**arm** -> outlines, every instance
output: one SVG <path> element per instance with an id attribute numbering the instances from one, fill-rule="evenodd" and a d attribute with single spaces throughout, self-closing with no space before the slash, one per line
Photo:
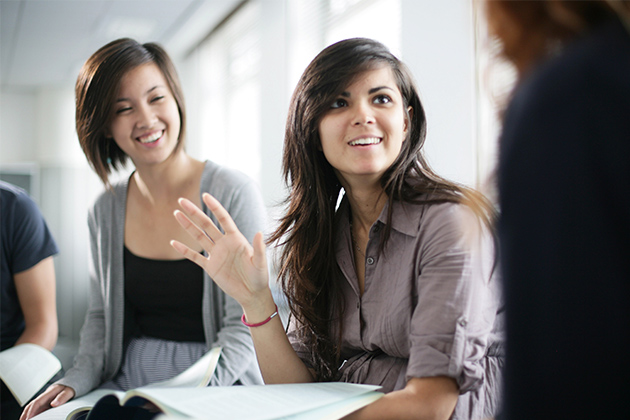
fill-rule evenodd
<path id="1" fill-rule="evenodd" d="M 449 419 L 456 405 L 459 392 L 456 382 L 451 378 L 441 376 L 437 377 L 415 378 L 410 379 L 404 389 L 386 394 L 375 402 L 345 417 L 346 420 L 392 419 L 445 420 Z"/>
<path id="2" fill-rule="evenodd" d="M 175 211 L 175 217 L 181 225 L 208 253 L 207 258 L 176 241 L 172 242 L 173 247 L 185 257 L 202 267 L 225 293 L 232 297 L 242 306 L 248 323 L 257 323 L 269 317 L 275 310 L 275 306 L 269 285 L 269 280 L 265 248 L 262 233 L 258 231 L 253 240 L 253 247 L 239 231 L 231 217 L 215 198 L 204 193 L 203 200 L 216 217 L 225 232 L 221 233 L 214 223 L 200 210 L 186 199 L 179 199 L 183 211 Z M 262 374 L 266 383 L 312 382 L 313 377 L 291 347 L 279 318 L 275 317 L 268 323 L 262 326 L 250 329 Z"/>
<path id="3" fill-rule="evenodd" d="M 241 323 L 242 307 L 237 301 L 222 291 L 206 272 L 204 290 L 210 294 L 204 297 L 204 314 L 209 311 L 210 322 L 204 322 L 209 347 L 221 346 L 222 352 L 215 372 L 209 384 L 216 386 L 231 385 L 240 379 L 243 384 L 255 384 L 260 382 L 260 371 L 256 361 L 252 338 L 246 326 Z M 209 182 L 202 181 L 202 191 L 212 194 L 220 201 L 244 237 L 251 243 L 255 234 L 265 227 L 266 209 L 259 191 L 254 182 L 241 174 L 221 168 Z M 215 224 L 219 224 L 214 215 L 204 205 L 204 211 Z M 207 302 L 208 297 L 214 304 Z"/>
<path id="4" fill-rule="evenodd" d="M 15 274 L 14 280 L 18 297 L 25 321 L 25 330 L 15 344 L 32 343 L 37 344 L 49 350 L 53 349 L 57 341 L 58 331 L 55 290 L 55 276 L 53 256 L 44 259 L 29 269 Z"/>

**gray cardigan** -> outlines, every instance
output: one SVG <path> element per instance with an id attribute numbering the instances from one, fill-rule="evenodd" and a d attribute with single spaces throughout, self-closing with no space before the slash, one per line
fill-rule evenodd
<path id="1" fill-rule="evenodd" d="M 123 358 L 124 302 L 124 280 L 123 257 L 125 214 L 128 178 L 113 186 L 113 191 L 106 191 L 97 199 L 88 216 L 91 246 L 90 275 L 90 299 L 85 321 L 81 331 L 79 349 L 72 366 L 58 383 L 74 388 L 76 398 L 88 392 L 114 377 L 121 365 Z M 207 348 L 221 346 L 223 350 L 211 385 L 229 386 L 239 381 L 245 385 L 262 383 L 249 330 L 241 323 L 242 307 L 220 289 L 204 271 L 204 293 L 202 303 L 203 322 Z M 254 182 L 243 174 L 207 161 L 202 175 L 200 193 L 208 192 L 219 200 L 230 214 L 245 237 L 251 242 L 256 232 L 263 231 L 266 217 L 265 207 L 258 189 Z M 218 224 L 204 204 L 203 210 Z"/>

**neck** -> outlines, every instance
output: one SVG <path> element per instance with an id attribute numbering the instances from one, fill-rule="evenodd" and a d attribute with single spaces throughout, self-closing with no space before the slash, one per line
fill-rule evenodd
<path id="1" fill-rule="evenodd" d="M 196 182 L 197 171 L 203 166 L 203 162 L 194 159 L 182 151 L 174 154 L 165 161 L 159 164 L 141 167 L 137 167 L 132 177 L 132 181 L 136 184 L 138 190 L 142 196 L 153 202 L 167 200 L 178 199 L 189 184 Z"/>
<path id="2" fill-rule="evenodd" d="M 346 194 L 350 205 L 353 228 L 356 233 L 367 233 L 371 227 L 380 215 L 388 199 L 388 197 L 378 184 L 378 187 L 366 188 L 352 188 L 346 189 Z"/>

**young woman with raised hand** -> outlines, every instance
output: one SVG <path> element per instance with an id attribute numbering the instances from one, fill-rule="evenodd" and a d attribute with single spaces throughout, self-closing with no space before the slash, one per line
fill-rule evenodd
<path id="1" fill-rule="evenodd" d="M 286 334 L 270 291 L 264 240 L 259 232 L 251 246 L 219 202 L 208 194 L 202 198 L 224 229 L 224 234 L 190 200 L 182 199 L 175 217 L 199 244 L 192 247 L 174 239 L 173 247 L 198 264 L 244 308 L 243 322 L 250 328 L 265 383 L 340 381 L 381 385 L 386 396 L 349 416 L 358 419 L 478 419 L 494 414 L 497 407 L 501 355 L 498 325 L 499 299 L 496 288 L 493 235 L 489 231 L 494 211 L 480 194 L 440 178 L 428 166 L 422 154 L 426 128 L 425 115 L 412 78 L 406 67 L 379 42 L 362 38 L 342 41 L 326 48 L 308 65 L 293 95 L 285 135 L 283 170 L 289 189 L 286 213 L 269 241 L 282 244 L 279 278 L 292 315 Z M 199 246 L 209 252 L 207 257 L 196 252 Z"/>
<path id="2" fill-rule="evenodd" d="M 125 390 L 168 379 L 183 371 L 213 347 L 220 346 L 222 351 L 211 385 L 253 384 L 262 382 L 250 334 L 241 321 L 242 309 L 236 301 L 223 293 L 203 270 L 180 255 L 169 244 L 174 237 L 199 252 L 201 248 L 182 230 L 172 215 L 181 196 L 201 207 L 201 193 L 210 193 L 220 201 L 243 234 L 245 242 L 253 240 L 254 233 L 264 228 L 265 208 L 255 183 L 242 174 L 222 167 L 210 161 L 203 162 L 190 157 L 184 149 L 186 115 L 181 87 L 174 66 L 165 51 L 155 43 L 142 44 L 130 39 L 119 39 L 106 45 L 94 53 L 83 66 L 76 84 L 76 127 L 81 146 L 89 162 L 107 188 L 96 201 L 88 216 L 92 257 L 89 307 L 82 330 L 78 355 L 67 373 L 25 409 L 22 418 L 26 419 L 99 387 Z M 130 176 L 111 186 L 109 176 L 129 159 L 136 169 Z"/>

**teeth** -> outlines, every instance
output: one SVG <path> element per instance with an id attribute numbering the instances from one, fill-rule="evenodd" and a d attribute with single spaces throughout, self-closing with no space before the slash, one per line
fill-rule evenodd
<path id="1" fill-rule="evenodd" d="M 376 137 L 371 137 L 373 138 L 365 138 L 359 139 L 352 141 L 349 143 L 351 146 L 360 145 L 364 145 L 377 144 L 381 142 L 381 139 Z"/>
<path id="2" fill-rule="evenodd" d="M 160 131 L 146 137 L 143 137 L 139 138 L 139 141 L 144 144 L 154 142 L 160 138 L 162 136 L 163 132 L 164 131 Z"/>

